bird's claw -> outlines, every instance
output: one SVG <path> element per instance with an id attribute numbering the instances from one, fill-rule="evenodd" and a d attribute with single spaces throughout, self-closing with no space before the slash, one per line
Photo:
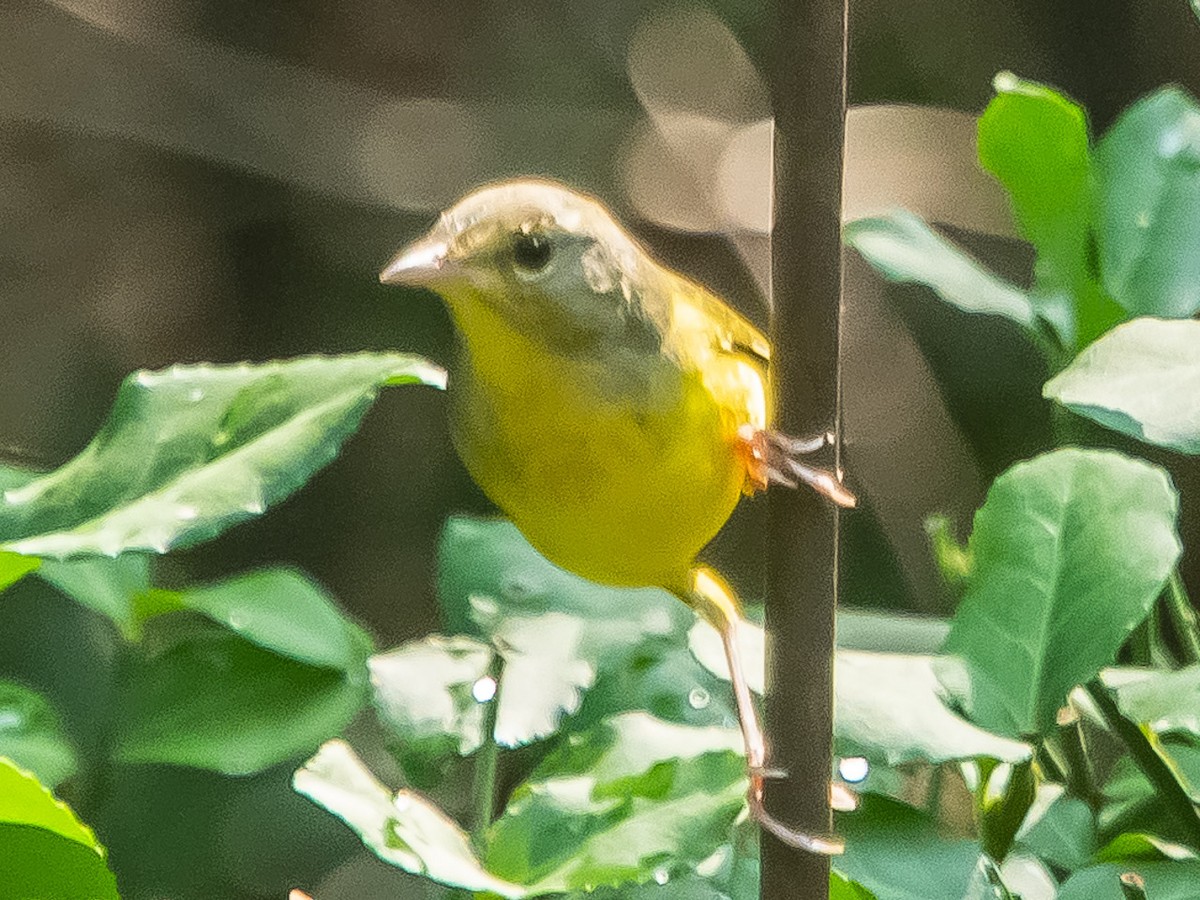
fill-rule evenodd
<path id="1" fill-rule="evenodd" d="M 760 781 L 779 780 L 783 780 L 789 777 L 787 771 L 779 768 L 766 766 L 759 766 L 751 767 L 750 772 L 751 777 Z"/>
<path id="2" fill-rule="evenodd" d="M 752 786 L 749 798 L 750 816 L 768 833 L 788 846 L 822 856 L 835 856 L 843 854 L 845 850 L 844 840 L 837 835 L 823 834 L 811 834 L 789 827 L 766 811 L 760 791 L 756 792 Z"/>

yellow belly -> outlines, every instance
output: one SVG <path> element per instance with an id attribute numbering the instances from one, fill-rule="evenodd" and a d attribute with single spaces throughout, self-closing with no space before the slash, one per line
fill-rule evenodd
<path id="1" fill-rule="evenodd" d="M 468 349 L 468 356 L 451 376 L 454 441 L 472 477 L 548 560 L 597 583 L 681 588 L 699 550 L 712 539 L 737 505 L 745 475 L 734 445 L 731 423 L 695 374 L 685 373 L 664 357 L 593 361 L 556 357 L 517 333 L 489 326 L 487 346 Z"/>

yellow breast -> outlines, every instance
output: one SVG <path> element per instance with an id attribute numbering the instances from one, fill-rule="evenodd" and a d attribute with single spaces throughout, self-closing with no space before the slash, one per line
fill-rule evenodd
<path id="1" fill-rule="evenodd" d="M 601 359 L 561 357 L 515 331 L 486 307 L 454 310 L 464 340 L 463 357 L 450 376 L 454 440 L 467 468 L 484 491 L 551 562 L 592 580 L 615 585 L 656 585 L 675 589 L 682 585 L 698 551 L 718 532 L 739 500 L 746 472 L 735 442 L 741 416 L 719 402 L 700 371 L 686 369 L 665 354 L 636 354 L 615 348 Z M 746 374 L 731 370 L 719 378 L 744 378 Z"/>

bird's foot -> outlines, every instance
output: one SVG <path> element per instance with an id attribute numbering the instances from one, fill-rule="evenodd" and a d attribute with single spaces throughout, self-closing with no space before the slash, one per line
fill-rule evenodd
<path id="1" fill-rule="evenodd" d="M 845 846 L 844 841 L 836 835 L 811 834 L 792 828 L 771 815 L 765 808 L 761 788 L 761 780 L 756 787 L 752 779 L 748 800 L 751 818 L 759 824 L 762 829 L 786 845 L 812 853 L 825 856 L 834 856 L 844 854 Z"/>
<path id="2" fill-rule="evenodd" d="M 773 483 L 793 489 L 804 483 L 839 506 L 855 507 L 858 499 L 842 484 L 841 472 L 835 473 L 802 463 L 798 458 L 818 451 L 833 442 L 833 435 L 828 432 L 814 437 L 799 439 L 745 425 L 738 433 L 739 444 L 746 468 L 748 489 L 752 492 L 764 490 Z"/>

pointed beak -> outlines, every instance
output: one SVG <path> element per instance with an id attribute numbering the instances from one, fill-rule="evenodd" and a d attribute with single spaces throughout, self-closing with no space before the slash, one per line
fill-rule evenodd
<path id="1" fill-rule="evenodd" d="M 392 285 L 429 286 L 446 277 L 447 273 L 448 244 L 434 235 L 428 235 L 407 246 L 394 257 L 380 273 L 379 278 L 382 283 Z"/>

